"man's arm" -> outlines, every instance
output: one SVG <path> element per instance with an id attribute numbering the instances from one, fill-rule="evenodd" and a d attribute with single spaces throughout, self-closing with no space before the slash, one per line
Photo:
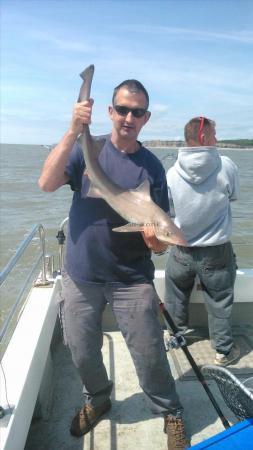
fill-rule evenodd
<path id="1" fill-rule="evenodd" d="M 223 166 L 223 170 L 224 170 L 227 176 L 228 181 L 227 188 L 229 199 L 229 201 L 233 201 L 238 200 L 240 187 L 239 186 L 239 173 L 237 165 L 228 157 L 223 155 L 224 156 L 221 156 Z"/>
<path id="2" fill-rule="evenodd" d="M 50 153 L 44 164 L 38 183 L 41 189 L 46 192 L 53 192 L 63 185 L 67 183 L 69 179 L 65 172 L 66 165 L 68 161 L 70 153 L 79 134 L 82 132 L 84 124 L 90 124 L 93 101 L 92 99 L 86 102 L 77 103 L 74 108 L 70 127 L 59 143 Z"/>
<path id="3" fill-rule="evenodd" d="M 238 167 L 235 165 L 234 169 L 233 180 L 231 184 L 231 188 L 229 200 L 232 201 L 234 201 L 238 199 L 239 195 L 240 188 L 239 185 L 239 178 Z"/>

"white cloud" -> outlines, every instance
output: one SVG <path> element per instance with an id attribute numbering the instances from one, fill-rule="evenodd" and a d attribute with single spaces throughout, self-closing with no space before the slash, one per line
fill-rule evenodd
<path id="1" fill-rule="evenodd" d="M 90 54 L 96 51 L 96 46 L 82 40 L 72 40 L 64 38 L 60 39 L 51 34 L 46 33 L 37 31 L 30 32 L 30 36 L 33 40 L 48 44 L 50 46 L 62 51 L 75 52 L 89 53 Z"/>
<path id="2" fill-rule="evenodd" d="M 137 26 L 129 24 L 125 24 L 120 28 L 137 33 L 146 33 L 156 35 L 168 35 L 175 36 L 180 39 L 189 39 L 205 41 L 231 41 L 240 43 L 251 44 L 253 43 L 253 33 L 251 30 L 247 30 L 228 32 L 215 32 L 211 31 L 177 27 L 156 26 L 152 26 L 139 25 Z"/>

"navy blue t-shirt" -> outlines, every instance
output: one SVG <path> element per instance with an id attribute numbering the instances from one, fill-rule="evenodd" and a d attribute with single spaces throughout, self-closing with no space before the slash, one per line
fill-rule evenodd
<path id="1" fill-rule="evenodd" d="M 81 147 L 77 142 L 73 148 L 65 171 L 70 179 L 69 184 L 74 192 L 69 217 L 69 225 L 65 261 L 65 267 L 71 278 L 78 282 L 92 282 L 96 283 L 111 282 L 123 282 L 127 283 L 140 282 L 151 282 L 154 277 L 154 267 L 151 257 L 151 252 L 147 247 L 140 232 L 121 233 L 112 231 L 114 227 L 125 225 L 126 221 L 108 205 L 104 199 L 86 197 L 89 185 L 88 175 L 84 173 L 85 164 Z M 123 189 L 133 189 L 138 187 L 145 179 L 149 179 L 152 199 L 165 211 L 169 211 L 168 193 L 165 172 L 162 165 L 156 156 L 142 145 L 136 153 L 130 154 L 121 152 L 114 147 L 109 136 L 99 156 L 99 162 L 103 170 L 113 182 Z"/>

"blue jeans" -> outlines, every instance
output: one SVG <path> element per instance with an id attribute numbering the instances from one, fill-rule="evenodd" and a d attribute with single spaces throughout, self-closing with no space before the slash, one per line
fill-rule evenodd
<path id="1" fill-rule="evenodd" d="M 190 297 L 196 275 L 198 275 L 203 290 L 204 298 L 208 314 L 209 333 L 212 345 L 219 353 L 227 353 L 231 350 L 233 343 L 231 324 L 232 307 L 234 298 L 234 286 L 236 274 L 236 262 L 231 242 L 220 245 L 207 247 L 182 247 L 176 246 L 171 249 L 166 263 L 165 278 L 165 303 L 167 309 L 181 333 L 186 331 L 188 324 L 188 309 Z"/>
<path id="2" fill-rule="evenodd" d="M 166 415 L 179 413 L 182 409 L 175 388 L 175 383 L 171 373 L 164 345 L 162 328 L 158 320 L 159 305 L 156 292 L 152 284 L 137 284 L 129 285 L 121 283 L 109 283 L 99 284 L 89 283 L 81 284 L 75 282 L 63 271 L 61 299 L 61 316 L 64 321 L 65 336 L 71 352 L 73 361 L 79 372 L 84 386 L 85 400 L 95 407 L 99 405 L 109 398 L 112 388 L 112 381 L 108 379 L 107 373 L 103 361 L 101 349 L 103 344 L 102 323 L 102 314 L 107 302 L 110 304 L 118 324 L 132 357 L 139 380 L 140 385 L 143 390 L 150 407 L 154 413 Z"/>

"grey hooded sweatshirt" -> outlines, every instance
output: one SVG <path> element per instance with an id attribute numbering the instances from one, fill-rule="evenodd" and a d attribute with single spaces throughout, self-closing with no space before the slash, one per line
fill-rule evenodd
<path id="1" fill-rule="evenodd" d="M 173 167 L 168 170 L 167 175 L 167 179 L 170 202 L 170 210 L 175 216 L 175 223 L 182 231 L 186 240 L 190 246 L 210 246 L 222 244 L 230 240 L 232 229 L 232 220 L 230 202 L 237 199 L 239 191 L 238 168 L 231 159 L 225 156 L 220 156 L 216 147 L 205 147 L 186 147 L 179 149 L 178 158 Z"/>

